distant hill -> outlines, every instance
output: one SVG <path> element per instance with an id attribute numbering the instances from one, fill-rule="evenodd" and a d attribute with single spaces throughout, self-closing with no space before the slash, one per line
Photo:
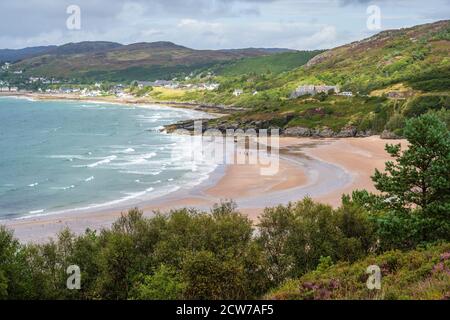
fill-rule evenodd
<path id="1" fill-rule="evenodd" d="M 222 49 L 221 51 L 227 52 L 225 51 L 232 52 L 241 51 L 243 50 L 248 51 L 263 52 L 272 54 L 277 53 L 294 52 L 298 51 L 296 50 L 284 48 L 255 48 L 249 47 L 251 48 L 235 49 Z"/>
<path id="2" fill-rule="evenodd" d="M 57 46 L 40 46 L 38 47 L 31 47 L 20 49 L 0 49 L 0 63 L 9 62 L 13 63 L 26 58 L 31 58 L 31 57 L 47 53 Z"/>
<path id="3" fill-rule="evenodd" d="M 268 56 L 250 57 L 224 63 L 213 68 L 215 74 L 226 76 L 234 76 L 251 73 L 260 74 L 269 72 L 273 74 L 279 74 L 279 73 L 295 69 L 307 63 L 310 59 L 323 52 L 323 50 L 305 51 L 284 51 L 270 50 L 273 54 Z"/>
<path id="4" fill-rule="evenodd" d="M 83 42 L 79 43 L 71 43 L 41 51 L 41 54 L 36 53 L 31 56 L 22 56 L 15 58 L 16 63 L 12 68 L 23 70 L 25 75 L 46 76 L 69 78 L 75 78 L 96 79 L 118 81 L 167 79 L 181 74 L 185 74 L 198 69 L 212 66 L 218 63 L 249 57 L 267 56 L 279 52 L 284 52 L 288 49 L 259 49 L 255 48 L 224 50 L 195 50 L 169 42 L 137 43 L 126 45 L 110 42 Z"/>
<path id="5" fill-rule="evenodd" d="M 86 42 L 74 43 L 69 43 L 56 47 L 50 50 L 45 53 L 52 55 L 68 55 L 79 54 L 104 52 L 122 47 L 123 45 L 118 43 L 112 42 L 94 41 L 96 42 L 90 41 L 84 41 Z"/>

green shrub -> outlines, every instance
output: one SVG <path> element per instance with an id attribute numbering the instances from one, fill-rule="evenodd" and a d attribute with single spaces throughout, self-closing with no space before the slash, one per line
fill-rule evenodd
<path id="1" fill-rule="evenodd" d="M 307 198 L 297 203 L 266 209 L 260 220 L 260 241 L 265 251 L 271 266 L 272 276 L 278 283 L 287 277 L 294 277 L 315 269 L 320 262 L 321 257 L 328 256 L 334 261 L 353 261 L 365 255 L 372 247 L 375 241 L 373 227 L 363 208 L 345 202 L 339 209 L 334 210 L 329 206 L 315 203 Z"/>
<path id="2" fill-rule="evenodd" d="M 404 115 L 409 118 L 412 117 L 416 117 L 426 113 L 428 111 L 432 110 L 436 111 L 442 109 L 450 110 L 450 96 L 432 95 L 425 95 L 423 96 L 419 96 L 412 99 L 408 101 L 403 112 Z"/>

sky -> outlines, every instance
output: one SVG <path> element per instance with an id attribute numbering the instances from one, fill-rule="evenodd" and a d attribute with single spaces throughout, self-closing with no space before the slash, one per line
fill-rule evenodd
<path id="1" fill-rule="evenodd" d="M 90 41 L 112 41 L 126 44 L 138 42 L 169 41 L 195 49 L 216 49 L 258 47 L 272 47 L 298 49 L 326 49 L 365 38 L 383 30 L 406 27 L 450 18 L 450 0 L 299 0 L 129 0 L 0 0 L 0 48 L 20 48 L 32 46 L 62 44 L 71 42 Z M 77 5 L 80 10 L 80 16 L 74 16 L 72 11 L 66 13 L 70 5 Z M 379 9 L 379 15 L 374 16 L 373 6 Z M 74 23 L 67 25 L 68 18 L 69 22 L 80 21 L 79 28 Z M 368 20 L 381 23 L 367 25 Z"/>

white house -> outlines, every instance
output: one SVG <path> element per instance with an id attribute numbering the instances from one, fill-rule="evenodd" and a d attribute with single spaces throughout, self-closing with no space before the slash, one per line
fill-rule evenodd
<path id="1" fill-rule="evenodd" d="M 220 85 L 217 83 L 208 83 L 210 84 L 205 84 L 203 85 L 206 90 L 212 91 L 218 89 Z"/>
<path id="2" fill-rule="evenodd" d="M 307 94 L 314 95 L 320 93 L 327 93 L 331 91 L 334 91 L 335 93 L 339 93 L 339 88 L 338 86 L 318 85 L 319 86 L 313 85 L 301 85 L 295 90 L 291 93 L 290 98 L 293 99 Z"/>
<path id="3" fill-rule="evenodd" d="M 241 89 L 235 89 L 233 93 L 233 95 L 237 97 L 243 94 L 243 90 Z"/>

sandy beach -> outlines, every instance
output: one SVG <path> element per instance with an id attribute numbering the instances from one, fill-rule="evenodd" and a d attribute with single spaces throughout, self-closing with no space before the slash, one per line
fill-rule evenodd
<path id="1" fill-rule="evenodd" d="M 280 142 L 280 159 L 278 173 L 265 177 L 260 172 L 260 165 L 233 164 L 219 167 L 206 181 L 192 189 L 184 189 L 151 201 L 135 204 L 148 216 L 154 215 L 155 211 L 165 212 L 182 207 L 191 207 L 207 210 L 216 203 L 231 199 L 236 202 L 240 211 L 256 221 L 265 208 L 300 200 L 307 195 L 318 201 L 337 207 L 340 203 L 342 194 L 357 189 L 364 189 L 375 191 L 370 177 L 376 168 L 383 169 L 385 161 L 390 159 L 384 149 L 385 143 L 400 143 L 406 147 L 406 140 L 383 140 L 376 136 L 363 138 L 323 139 L 281 137 Z M 77 211 L 19 219 L 0 221 L 9 228 L 13 229 L 16 237 L 25 242 L 43 242 L 54 236 L 66 226 L 76 233 L 81 233 L 87 228 L 99 230 L 108 226 L 131 206 L 99 210 Z"/>
<path id="2" fill-rule="evenodd" d="M 79 94 L 71 93 L 47 93 L 25 92 L 18 91 L 20 92 L 0 92 L 0 97 L 11 97 L 26 98 L 34 100 L 50 100 L 55 101 L 59 100 L 80 101 L 99 103 L 127 105 L 143 105 L 154 104 L 179 108 L 191 109 L 205 112 L 216 116 L 220 116 L 234 111 L 232 109 L 201 104 L 193 102 L 163 101 L 155 100 L 148 97 L 142 97 L 124 96 L 120 97 L 116 96 L 83 96 Z"/>
<path id="3" fill-rule="evenodd" d="M 185 188 L 155 199 L 131 204 L 124 204 L 109 208 L 78 210 L 39 216 L 2 220 L 0 222 L 13 230 L 18 239 L 25 242 L 44 242 L 66 227 L 77 233 L 82 233 L 87 228 L 99 230 L 110 226 L 122 213 L 135 206 L 142 210 L 147 217 L 159 212 L 164 213 L 176 208 L 189 207 L 207 211 L 215 204 L 223 201 L 234 200 L 240 211 L 256 221 L 265 208 L 300 200 L 306 196 L 335 207 L 340 206 L 342 194 L 348 194 L 357 189 L 365 189 L 376 192 L 370 177 L 376 168 L 383 169 L 386 161 L 390 159 L 384 148 L 386 143 L 400 143 L 406 147 L 406 140 L 384 140 L 377 136 L 361 138 L 330 138 L 326 139 L 281 137 L 279 144 L 279 165 L 276 174 L 266 176 L 261 174 L 262 164 L 235 164 L 219 166 L 206 181 L 192 188 Z M 23 93 L 17 93 L 17 97 L 45 100 L 78 100 L 110 103 L 142 105 L 154 103 L 145 99 L 130 99 L 110 97 L 81 97 L 77 95 L 66 95 Z M 176 107 L 197 109 L 198 105 L 180 104 Z M 216 112 L 217 117 L 217 110 L 200 110 L 210 112 Z"/>

